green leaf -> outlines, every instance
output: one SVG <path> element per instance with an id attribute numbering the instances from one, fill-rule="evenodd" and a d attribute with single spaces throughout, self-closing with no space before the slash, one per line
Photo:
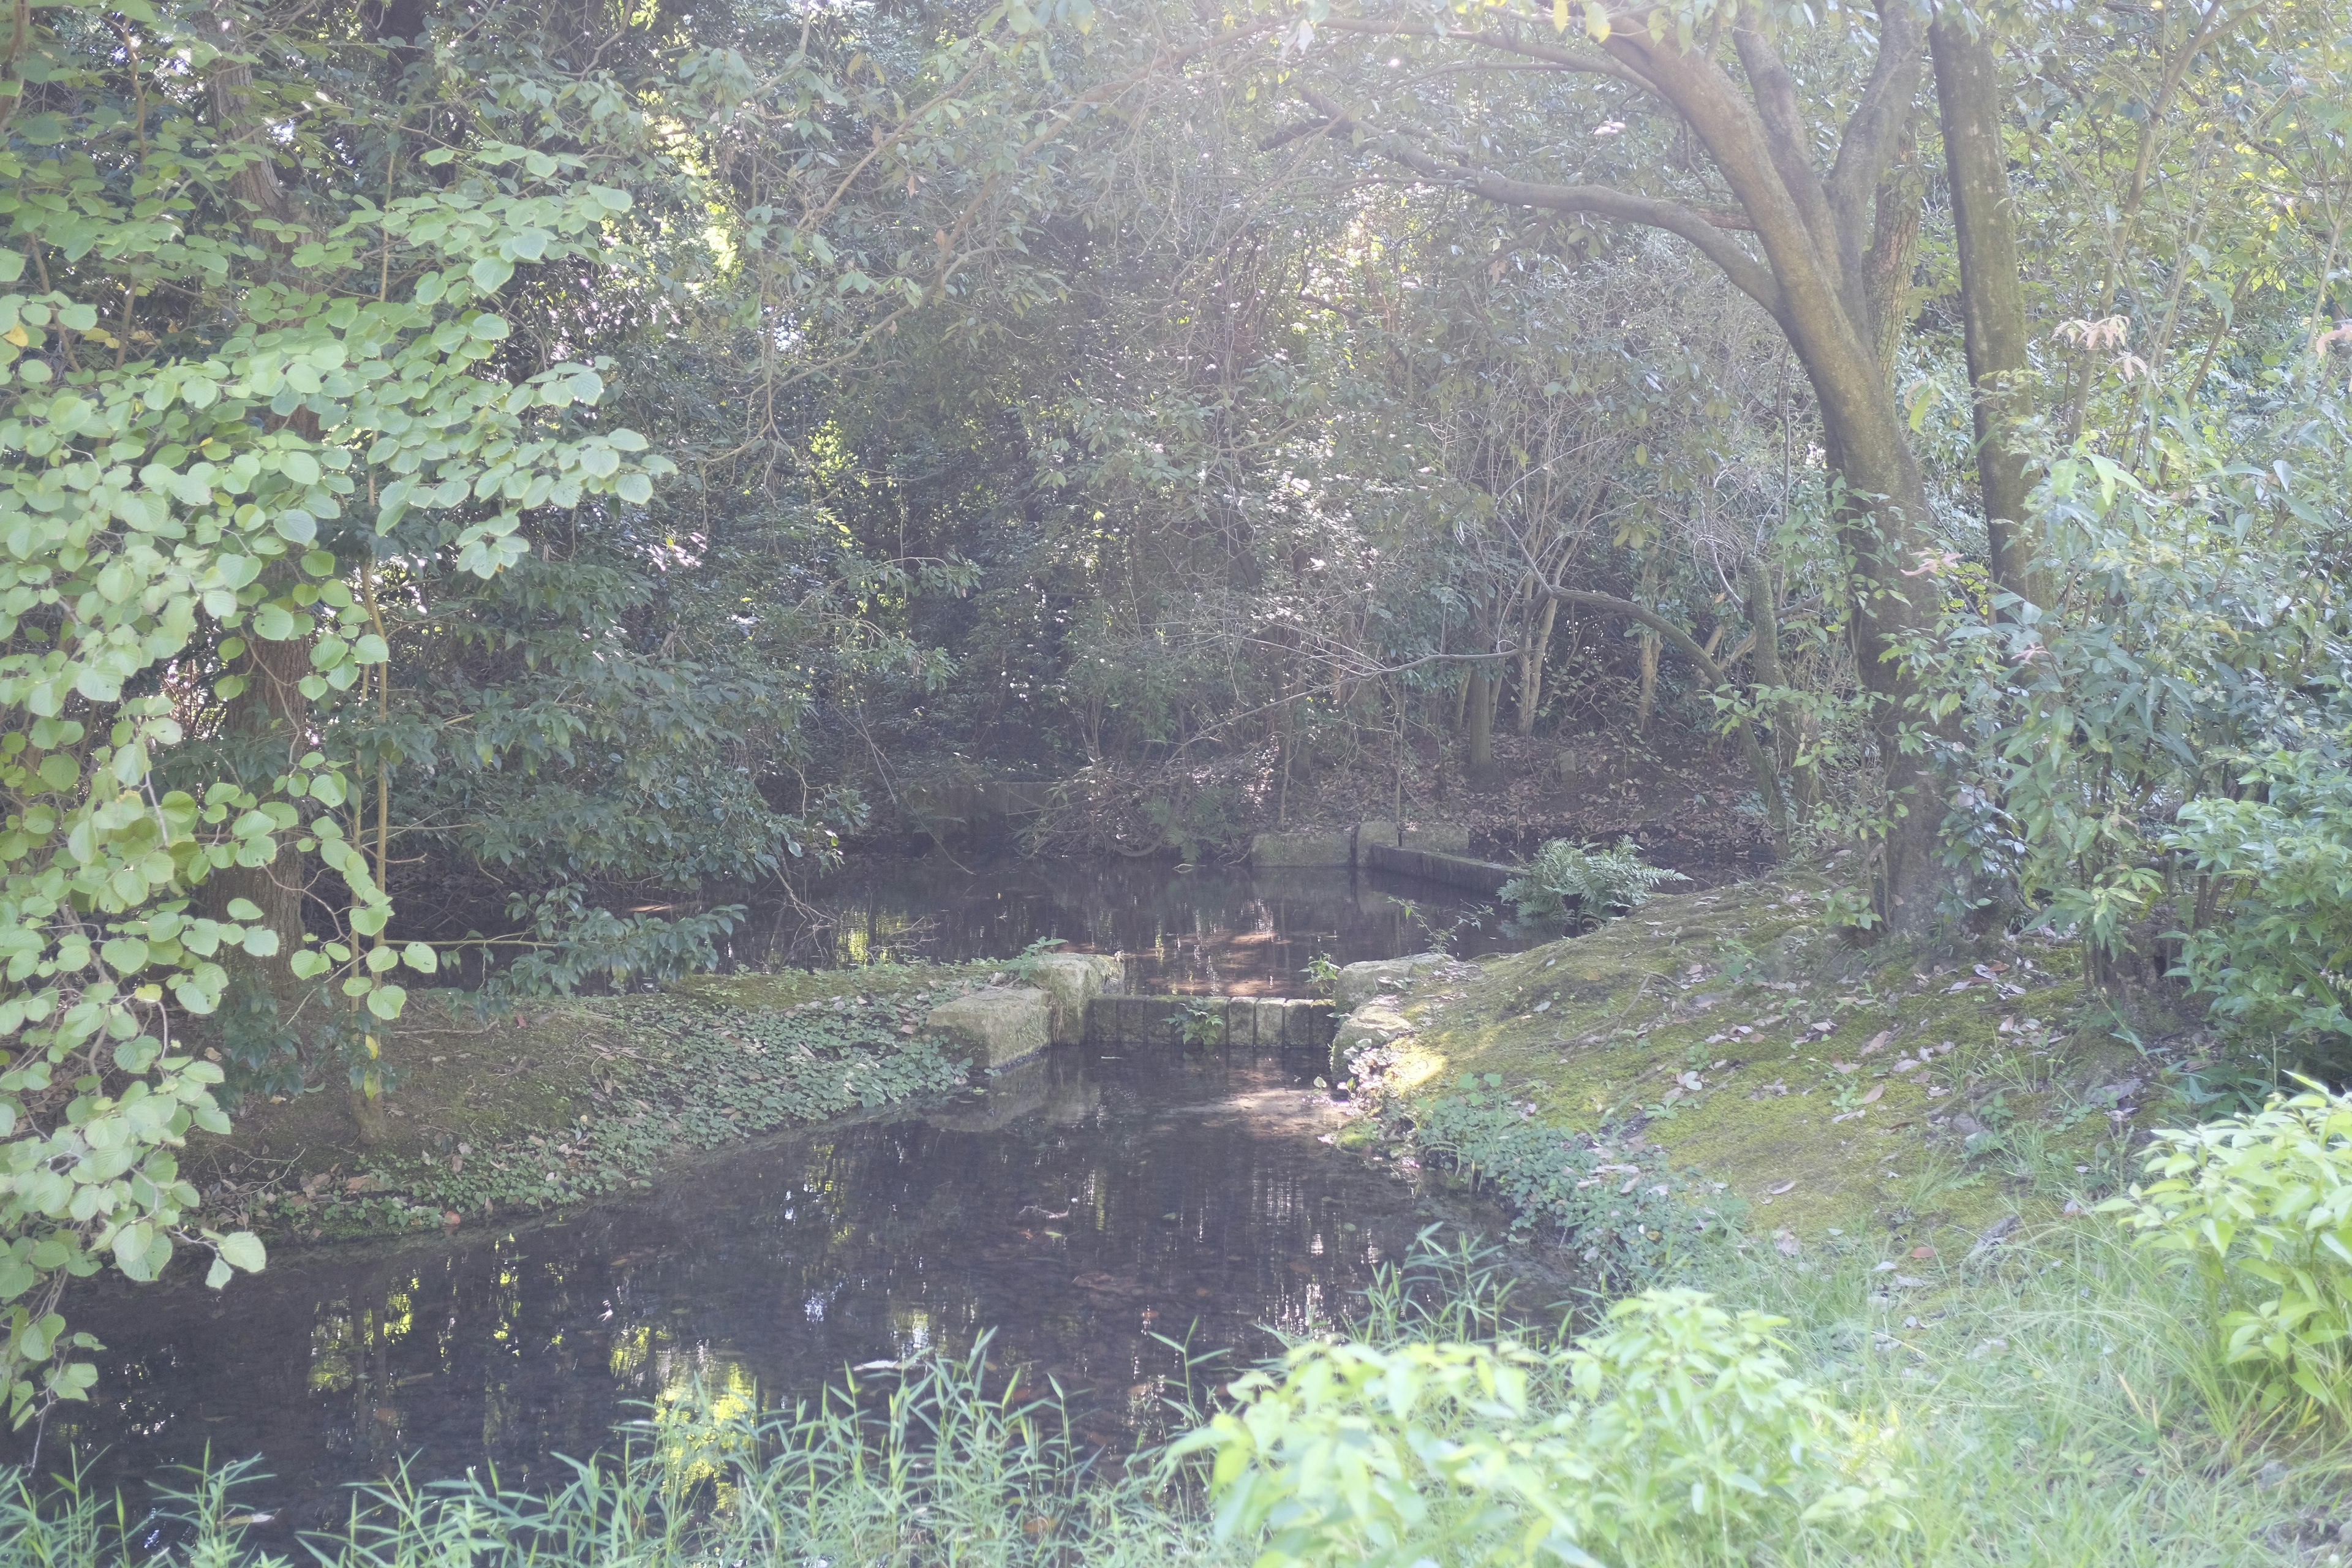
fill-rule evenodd
<path id="1" fill-rule="evenodd" d="M 512 275 L 513 268 L 511 263 L 500 258 L 487 256 L 476 260 L 469 269 L 468 275 L 478 289 L 486 293 L 494 292 L 506 284 Z"/>
<path id="2" fill-rule="evenodd" d="M 395 1019 L 400 1016 L 405 998 L 405 989 L 394 984 L 380 984 L 367 995 L 366 1004 L 369 1012 L 381 1020 L 389 1021 Z"/>
<path id="3" fill-rule="evenodd" d="M 297 617 L 282 605 L 273 603 L 265 603 L 257 608 L 253 616 L 252 627 L 255 636 L 268 641 L 285 641 L 294 638 L 306 623 L 298 623 Z"/>
<path id="4" fill-rule="evenodd" d="M 223 1236 L 216 1245 L 218 1258 L 235 1268 L 249 1273 L 258 1273 L 266 1268 L 266 1249 L 261 1240 L 251 1232 L 236 1231 Z"/>

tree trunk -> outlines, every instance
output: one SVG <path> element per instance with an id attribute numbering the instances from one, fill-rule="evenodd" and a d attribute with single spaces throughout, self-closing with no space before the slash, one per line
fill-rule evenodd
<path id="1" fill-rule="evenodd" d="M 2029 342 L 2007 163 L 2002 148 L 1999 69 L 1989 39 L 1957 17 L 1945 16 L 1930 28 L 1931 48 L 1956 233 L 1967 363 L 1971 384 L 1979 477 L 1987 526 L 1990 572 L 1997 587 L 2037 606 L 2047 607 L 2050 595 L 2036 563 L 2037 550 L 2027 506 L 2032 482 L 2024 456 L 2011 439 L 2021 378 L 2029 367 Z"/>
<path id="2" fill-rule="evenodd" d="M 1488 662 L 1483 659 L 1472 664 L 1466 684 L 1465 728 L 1465 771 L 1473 783 L 1483 784 L 1493 770 L 1492 717 L 1494 710 L 1491 671 Z"/>
<path id="3" fill-rule="evenodd" d="M 259 794 L 267 794 L 269 778 L 287 770 L 307 746 L 308 703 L 298 682 L 310 672 L 307 640 L 274 642 L 251 637 L 239 668 L 248 684 L 228 706 L 225 731 L 260 758 L 263 776 L 247 781 Z M 287 835 L 279 835 L 274 859 L 256 866 L 235 864 L 214 872 L 206 883 L 205 905 L 216 918 L 225 918 L 231 900 L 247 899 L 262 910 L 260 921 L 278 938 L 278 954 L 273 959 L 246 961 L 278 1004 L 280 1019 L 290 1026 L 312 987 L 294 975 L 289 960 L 301 944 L 308 879 L 301 857 Z"/>
<path id="4" fill-rule="evenodd" d="M 1558 601 L 1546 599 L 1528 640 L 1523 647 L 1519 661 L 1520 680 L 1517 697 L 1517 732 L 1522 737 L 1531 736 L 1540 700 L 1545 665 L 1558 608 Z"/>

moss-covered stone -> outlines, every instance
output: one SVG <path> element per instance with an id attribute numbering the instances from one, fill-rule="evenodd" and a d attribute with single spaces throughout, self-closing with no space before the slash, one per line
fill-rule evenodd
<path id="1" fill-rule="evenodd" d="M 1333 1004 L 1344 1014 L 1369 1001 L 1395 996 L 1453 962 L 1445 953 L 1432 952 L 1383 961 L 1370 961 L 1347 965 L 1339 972 L 1333 985 Z"/>
<path id="2" fill-rule="evenodd" d="M 990 987 L 964 994 L 930 1012 L 925 1030 L 945 1042 L 950 1053 L 960 1055 L 977 1068 L 994 1069 L 1045 1050 L 1050 1040 L 1051 1003 L 1046 992 L 1033 986 Z"/>
<path id="3" fill-rule="evenodd" d="M 1047 996 L 1049 1010 L 1048 1033 L 1053 1043 L 1075 1044 L 1086 1037 L 1087 1004 L 1098 996 L 1121 994 L 1125 991 L 1124 966 L 1118 958 L 1097 954 L 1053 953 L 1030 962 L 1029 979 Z"/>
<path id="4" fill-rule="evenodd" d="M 1250 863 L 1262 868 L 1347 867 L 1353 857 L 1352 834 L 1339 829 L 1257 833 L 1251 841 Z"/>

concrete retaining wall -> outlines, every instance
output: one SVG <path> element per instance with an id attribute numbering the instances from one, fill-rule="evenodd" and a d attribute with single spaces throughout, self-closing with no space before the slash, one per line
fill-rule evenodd
<path id="1" fill-rule="evenodd" d="M 1336 1011 L 1328 1001 L 1297 998 L 1134 996 L 1105 996 L 1094 997 L 1087 1005 L 1087 1043 L 1093 1045 L 1143 1045 L 1172 1047 L 1181 1045 L 1183 1026 L 1198 1003 L 1206 1000 L 1222 1014 L 1220 1045 L 1257 1049 L 1327 1050 L 1336 1026 Z"/>
<path id="2" fill-rule="evenodd" d="M 1504 883 L 1519 874 L 1519 868 L 1495 862 L 1424 850 L 1376 844 L 1364 847 L 1361 863 L 1368 868 L 1419 878 L 1468 892 L 1487 896 L 1498 895 Z"/>

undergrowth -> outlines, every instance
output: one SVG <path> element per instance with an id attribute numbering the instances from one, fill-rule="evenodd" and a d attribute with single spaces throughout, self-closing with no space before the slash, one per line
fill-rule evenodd
<path id="1" fill-rule="evenodd" d="M 741 1006 L 691 995 L 658 994 L 619 998 L 609 1008 L 623 1046 L 601 1056 L 583 1090 L 592 1105 L 568 1125 L 524 1126 L 478 1145 L 462 1140 L 404 1157 L 379 1156 L 345 1182 L 314 1178 L 310 1191 L 272 1194 L 257 1203 L 253 1218 L 268 1229 L 340 1232 L 439 1226 L 446 1215 L 539 1208 L 648 1186 L 662 1163 L 759 1132 L 951 1091 L 966 1079 L 966 1068 L 916 1031 L 928 993 L 903 1001 L 843 996 L 782 1008 Z"/>

